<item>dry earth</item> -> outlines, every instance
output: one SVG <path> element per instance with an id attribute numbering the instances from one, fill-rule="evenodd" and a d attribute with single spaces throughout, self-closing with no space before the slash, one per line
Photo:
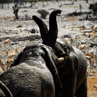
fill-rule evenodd
<path id="1" fill-rule="evenodd" d="M 73 40 L 72 45 L 76 46 L 77 47 L 81 45 L 81 42 L 84 42 L 87 48 L 83 48 L 82 50 L 84 53 L 89 52 L 96 56 L 92 57 L 95 59 L 93 64 L 95 67 L 95 68 L 89 64 L 88 65 L 87 77 L 88 87 L 88 97 L 97 97 L 97 46 L 90 47 L 90 41 L 97 43 L 97 32 L 93 32 L 92 26 L 97 25 L 97 21 L 79 21 L 79 18 L 81 17 L 77 16 L 67 17 L 66 14 L 72 12 L 76 11 L 80 11 L 79 8 L 79 4 L 83 5 L 82 6 L 82 11 L 89 11 L 88 8 L 89 4 L 88 4 L 84 1 L 75 2 L 74 5 L 66 5 L 64 4 L 69 4 L 72 2 L 63 2 L 63 1 L 58 3 L 54 2 L 49 2 L 49 5 L 46 4 L 48 3 L 44 3 L 46 7 L 42 7 L 42 2 L 36 3 L 36 5 L 31 8 L 21 8 L 19 11 L 19 15 L 20 19 L 18 20 L 14 20 L 14 16 L 12 8 L 13 4 L 10 4 L 9 9 L 8 9 L 6 4 L 4 5 L 5 7 L 5 9 L 0 9 L 0 60 L 1 58 L 0 67 L 1 67 L 0 70 L 1 73 L 5 71 L 10 65 L 13 60 L 21 50 L 23 50 L 24 47 L 28 45 L 37 44 L 42 41 L 41 40 L 40 33 L 35 33 L 35 34 L 30 33 L 31 28 L 32 29 L 36 29 L 39 32 L 38 26 L 37 26 L 33 20 L 21 20 L 21 18 L 24 18 L 25 14 L 29 14 L 28 15 L 31 19 L 32 15 L 36 15 L 40 17 L 40 14 L 37 13 L 37 10 L 41 9 L 45 9 L 50 12 L 54 9 L 62 9 L 62 15 L 57 17 L 58 25 L 59 30 L 58 37 L 62 37 L 67 34 L 69 34 L 72 36 Z M 48 20 L 49 14 L 45 20 L 44 20 L 48 26 Z M 10 39 L 11 40 L 7 43 L 3 44 L 6 39 Z M 24 13 L 22 12 L 26 10 L 28 12 Z M 29 6 L 28 2 L 25 6 Z M 58 7 L 61 5 L 62 5 L 62 7 Z M 89 3 L 92 3 L 90 0 Z M 86 61 L 89 63 L 89 60 Z M 96 37 L 96 38 L 94 37 L 95 35 Z"/>

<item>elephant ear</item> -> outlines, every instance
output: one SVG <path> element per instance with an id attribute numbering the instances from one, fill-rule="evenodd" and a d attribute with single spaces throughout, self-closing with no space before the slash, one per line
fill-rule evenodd
<path id="1" fill-rule="evenodd" d="M 41 36 L 44 44 L 46 40 L 48 36 L 47 37 L 48 29 L 45 23 L 43 23 L 45 22 L 41 20 L 41 19 L 34 15 L 33 17 L 32 15 L 32 18 L 36 23 L 39 27 Z"/>
<path id="2" fill-rule="evenodd" d="M 58 71 L 55 65 L 54 61 L 59 61 L 58 60 L 56 56 L 55 56 L 54 52 L 51 48 L 46 46 L 47 45 L 42 45 L 41 47 L 44 52 L 45 52 L 45 56 L 44 59 L 48 68 L 51 72 L 54 78 L 55 84 L 58 84 L 61 89 L 62 86 L 59 75 L 58 76 Z M 53 56 L 53 54 L 54 54 L 54 55 Z M 56 58 L 53 58 L 54 57 Z M 55 59 L 56 60 L 54 60 L 54 59 Z"/>
<path id="3" fill-rule="evenodd" d="M 5 84 L 1 81 L 0 82 L 0 88 L 2 91 L 2 93 L 3 91 L 6 96 L 7 97 L 13 97 L 12 93 L 10 91 Z"/>
<path id="4" fill-rule="evenodd" d="M 21 57 L 23 53 L 23 51 L 19 53 L 12 63 L 10 67 L 12 67 L 18 65 L 20 61 Z"/>
<path id="5" fill-rule="evenodd" d="M 78 59 L 76 55 L 74 54 L 75 59 L 74 62 L 74 70 L 77 71 L 78 69 Z"/>
<path id="6" fill-rule="evenodd" d="M 72 66 L 72 70 L 71 73 L 72 73 L 78 70 L 78 59 L 76 55 L 74 54 L 76 53 L 70 53 L 69 58 L 69 64 L 73 65 Z"/>

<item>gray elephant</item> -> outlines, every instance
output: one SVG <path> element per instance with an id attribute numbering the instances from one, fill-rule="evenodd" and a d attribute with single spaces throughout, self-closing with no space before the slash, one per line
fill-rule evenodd
<path id="1" fill-rule="evenodd" d="M 87 73 L 86 75 L 87 69 L 87 61 L 85 56 L 83 52 L 78 49 L 74 47 L 70 44 L 64 39 L 60 38 L 57 39 L 58 29 L 57 24 L 56 17 L 58 13 L 61 13 L 61 10 L 56 10 L 54 11 L 50 14 L 49 23 L 49 31 L 48 29 L 44 22 L 36 16 L 33 16 L 33 20 L 37 23 L 40 29 L 41 36 L 44 44 L 45 44 L 53 48 L 55 53 L 57 56 L 58 57 L 64 57 L 64 61 L 63 62 L 56 65 L 57 68 L 59 73 L 59 76 L 61 80 L 62 86 L 64 88 L 60 89 L 56 86 L 56 97 L 75 97 L 73 96 L 80 97 L 87 97 Z"/>
<path id="2" fill-rule="evenodd" d="M 50 47 L 40 44 L 42 45 L 37 45 L 29 46 L 25 47 L 25 48 L 17 57 L 12 64 L 10 69 L 5 72 L 4 73 L 0 75 L 0 79 L 8 88 L 11 92 L 13 96 L 14 97 L 55 97 L 55 87 L 54 82 L 58 85 L 59 89 L 61 86 L 60 79 L 58 75 L 57 69 L 55 65 L 56 64 L 59 62 L 61 62 L 63 61 L 56 57 L 53 51 Z M 1 97 L 1 93 L 0 96 Z"/>
<path id="3" fill-rule="evenodd" d="M 0 81 L 0 97 L 13 97 L 12 93 L 10 91 L 2 81 Z"/>

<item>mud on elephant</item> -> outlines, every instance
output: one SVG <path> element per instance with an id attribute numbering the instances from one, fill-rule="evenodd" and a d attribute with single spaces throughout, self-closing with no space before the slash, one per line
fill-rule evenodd
<path id="1" fill-rule="evenodd" d="M 73 96 L 80 97 L 87 97 L 87 73 L 86 75 L 87 69 L 87 61 L 85 56 L 83 52 L 78 49 L 74 47 L 70 44 L 64 39 L 60 38 L 57 38 L 58 30 L 57 24 L 56 17 L 58 13 L 61 13 L 61 10 L 56 10 L 52 12 L 51 13 L 49 19 L 49 31 L 46 25 L 41 19 L 36 16 L 33 16 L 33 20 L 37 23 L 40 29 L 41 36 L 44 44 L 45 44 L 53 48 L 54 51 L 58 58 L 59 57 L 64 57 L 64 61 L 63 62 L 56 65 L 57 68 L 59 73 L 59 76 L 61 80 L 62 86 L 63 87 L 60 91 L 60 89 L 56 87 L 56 97 L 75 97 Z"/>

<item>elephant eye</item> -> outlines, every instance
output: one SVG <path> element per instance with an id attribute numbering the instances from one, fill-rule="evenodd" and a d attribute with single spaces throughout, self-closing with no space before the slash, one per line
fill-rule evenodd
<path id="1" fill-rule="evenodd" d="M 33 54 L 34 53 L 30 52 L 29 51 L 28 56 L 33 56 Z"/>
<path id="2" fill-rule="evenodd" d="M 29 55 L 32 55 L 32 52 L 29 52 Z"/>

